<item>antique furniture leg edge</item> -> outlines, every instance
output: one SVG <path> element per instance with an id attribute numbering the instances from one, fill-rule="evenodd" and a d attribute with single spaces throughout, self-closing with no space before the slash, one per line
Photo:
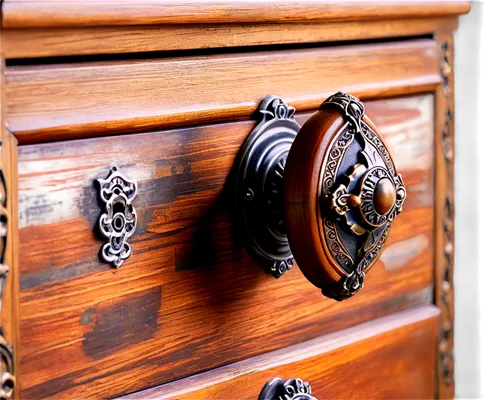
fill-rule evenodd
<path id="1" fill-rule="evenodd" d="M 1 262 L 0 311 L 0 340 L 2 348 L 1 361 L 1 385 L 0 390 L 1 398 L 19 398 L 18 387 L 15 383 L 15 374 L 19 369 L 19 360 L 17 356 L 19 331 L 18 310 L 19 276 L 17 250 L 18 241 L 17 236 L 17 140 L 11 132 L 7 129 L 5 115 L 6 110 L 4 77 L 5 63 L 2 55 L 0 53 L 0 138 L 1 142 L 0 149 L 0 173 L 2 177 L 0 184 L 1 204 L 1 229 L 0 233 L 2 242 L 1 247 Z M 0 44 L 2 39 L 0 32 Z"/>
<path id="2" fill-rule="evenodd" d="M 454 359 L 453 355 L 454 313 L 453 271 L 454 263 L 454 98 L 453 55 L 453 35 L 450 31 L 436 36 L 440 60 L 441 84 L 435 91 L 436 111 L 435 156 L 435 290 L 435 303 L 441 310 L 441 322 L 438 336 L 437 397 L 449 399 L 454 398 Z"/>

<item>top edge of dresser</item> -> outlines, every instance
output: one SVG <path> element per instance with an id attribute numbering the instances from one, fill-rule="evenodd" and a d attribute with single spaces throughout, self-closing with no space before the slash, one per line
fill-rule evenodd
<path id="1" fill-rule="evenodd" d="M 70 2 L 58 0 L 46 0 L 42 2 L 30 0 L 5 0 L 3 4 L 3 14 L 2 27 L 6 29 L 35 28 L 73 28 L 95 26 L 158 25 L 185 24 L 280 23 L 294 22 L 375 20 L 399 18 L 442 17 L 467 13 L 470 9 L 469 0 L 387 0 L 381 1 L 353 0 L 349 1 L 331 0 L 230 0 L 183 0 L 129 0 L 125 1 L 79 0 Z"/>

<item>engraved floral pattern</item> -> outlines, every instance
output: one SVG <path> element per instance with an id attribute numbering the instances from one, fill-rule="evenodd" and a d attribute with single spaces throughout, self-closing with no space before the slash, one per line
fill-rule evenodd
<path id="1" fill-rule="evenodd" d="M 348 124 L 340 135 L 337 141 L 333 143 L 329 152 L 322 182 L 323 188 L 323 193 L 330 193 L 332 192 L 339 165 L 346 150 L 353 140 L 355 132 Z M 330 215 L 325 215 L 323 219 L 323 227 L 325 234 L 325 239 L 331 254 L 339 264 L 347 268 L 351 267 L 354 261 L 345 248 L 339 238 L 335 222 Z"/>
<path id="2" fill-rule="evenodd" d="M 388 150 L 379 136 L 364 120 L 364 108 L 361 102 L 354 97 L 343 93 L 337 93 L 326 100 L 320 109 L 334 108 L 341 111 L 347 122 L 330 146 L 321 178 L 321 197 L 325 211 L 322 216 L 324 235 L 330 254 L 336 262 L 347 274 L 340 283 L 324 290 L 324 294 L 340 301 L 350 297 L 363 287 L 365 272 L 376 260 L 386 242 L 394 217 L 401 212 L 406 193 L 401 175 L 396 173 L 395 167 Z M 374 203 L 378 197 L 377 186 L 382 180 L 394 197 L 387 209 L 379 212 Z M 364 239 L 361 245 L 357 244 L 355 255 L 352 242 L 348 250 L 338 232 L 338 224 L 343 221 L 352 233 Z M 344 175 L 339 176 L 339 168 L 347 154 L 359 163 L 351 166 Z M 355 140 L 361 148 L 357 153 L 350 154 L 349 149 Z"/>

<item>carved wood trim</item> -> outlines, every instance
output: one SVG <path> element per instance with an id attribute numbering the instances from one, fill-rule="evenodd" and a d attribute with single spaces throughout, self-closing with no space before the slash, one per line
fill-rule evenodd
<path id="1" fill-rule="evenodd" d="M 18 398 L 15 372 L 18 368 L 18 357 L 16 357 L 16 343 L 18 343 L 18 297 L 17 232 L 17 139 L 6 129 L 5 106 L 5 79 L 4 75 L 5 67 L 3 53 L 0 53 L 0 194 L 0 399 Z M 0 51 L 3 38 L 0 31 Z"/>
<path id="2" fill-rule="evenodd" d="M 436 192 L 436 218 L 435 223 L 436 241 L 436 277 L 435 298 L 436 304 L 441 308 L 441 321 L 438 339 L 438 378 L 437 393 L 439 398 L 454 398 L 454 358 L 453 354 L 454 334 L 454 303 L 453 280 L 454 254 L 454 113 L 453 45 L 453 34 L 444 34 L 437 37 L 437 44 L 440 53 L 440 70 L 442 82 L 436 93 L 436 174 L 435 178 Z"/>

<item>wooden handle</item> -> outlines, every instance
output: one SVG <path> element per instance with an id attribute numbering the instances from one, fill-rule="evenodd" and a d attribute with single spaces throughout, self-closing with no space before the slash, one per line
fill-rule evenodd
<path id="1" fill-rule="evenodd" d="M 364 105 L 355 97 L 339 92 L 326 100 L 317 112 L 310 117 L 300 130 L 290 149 L 284 175 L 284 213 L 291 250 L 302 272 L 313 284 L 322 289 L 323 294 L 340 301 L 350 297 L 363 287 L 365 274 L 380 255 L 388 236 L 393 219 L 400 213 L 406 194 L 401 175 L 397 173 L 393 159 L 382 136 L 375 126 L 364 113 Z"/>

